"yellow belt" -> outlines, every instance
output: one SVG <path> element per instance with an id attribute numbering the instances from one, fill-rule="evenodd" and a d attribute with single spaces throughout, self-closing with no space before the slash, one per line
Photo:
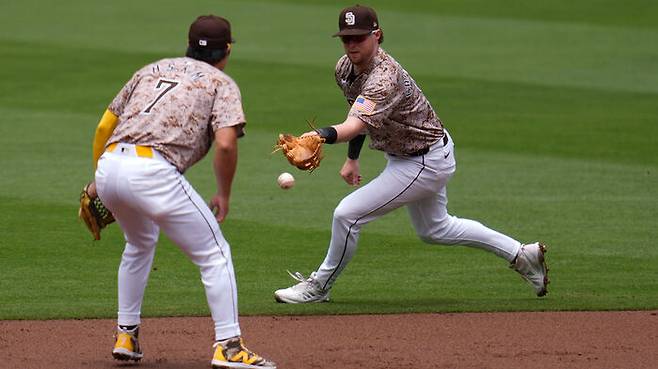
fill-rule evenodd
<path id="1" fill-rule="evenodd" d="M 149 158 L 153 158 L 153 150 L 151 147 L 147 146 L 134 145 L 137 156 L 142 157 Z M 106 149 L 106 151 L 111 152 L 113 152 L 116 148 L 118 144 L 119 143 L 111 143 Z"/>

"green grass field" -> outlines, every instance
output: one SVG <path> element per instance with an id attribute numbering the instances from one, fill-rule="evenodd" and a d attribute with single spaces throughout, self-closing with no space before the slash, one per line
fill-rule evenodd
<path id="1" fill-rule="evenodd" d="M 333 288 L 333 303 L 298 307 L 274 303 L 272 291 L 292 283 L 285 270 L 309 272 L 318 266 L 326 252 L 333 208 L 350 191 L 337 174 L 345 156 L 346 146 L 328 147 L 322 167 L 311 175 L 295 171 L 298 186 L 284 193 L 274 183 L 279 172 L 292 170 L 280 154 L 270 155 L 277 132 L 305 132 L 305 119 L 315 117 L 324 125 L 343 120 L 347 107 L 333 79 L 333 69 L 342 49 L 338 41 L 329 37 L 335 31 L 339 9 L 352 3 L 296 1 L 94 1 L 71 0 L 61 4 L 28 0 L 3 3 L 0 21 L 0 319 L 28 319 L 114 317 L 116 309 L 116 271 L 123 246 L 121 231 L 115 224 L 103 233 L 103 240 L 95 243 L 77 218 L 77 199 L 81 186 L 92 178 L 91 143 L 98 119 L 115 94 L 138 67 L 159 58 L 183 54 L 188 25 L 199 14 L 216 13 L 231 19 L 237 41 L 227 71 L 241 86 L 249 129 L 240 143 L 240 163 L 234 186 L 231 211 L 222 228 L 232 247 L 239 288 L 241 314 L 318 314 L 423 312 L 657 309 L 658 305 L 658 54 L 658 4 L 647 0 L 553 1 L 547 4 L 523 1 L 372 1 L 387 39 L 382 46 L 399 60 L 422 87 L 457 143 L 458 172 L 449 186 L 450 213 L 477 220 L 524 241 L 544 240 L 549 246 L 550 295 L 540 300 L 500 258 L 475 249 L 426 245 L 417 239 L 403 209 L 364 227 L 357 255 Z M 197 270 L 171 242 L 162 237 L 142 308 L 144 316 L 207 315 L 208 310 Z M 186 175 L 204 197 L 212 195 L 214 183 L 209 160 L 203 160 Z M 364 150 L 361 167 L 367 180 L 377 175 L 385 163 L 382 153 Z"/>

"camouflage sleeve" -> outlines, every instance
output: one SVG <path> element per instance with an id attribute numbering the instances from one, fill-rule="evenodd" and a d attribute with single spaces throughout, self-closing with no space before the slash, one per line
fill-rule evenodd
<path id="1" fill-rule="evenodd" d="M 126 83 L 113 100 L 107 109 L 115 115 L 120 116 L 122 115 L 126 106 L 136 87 L 139 82 L 140 78 L 140 70 L 134 74 L 130 80 Z"/>
<path id="2" fill-rule="evenodd" d="M 345 97 L 348 105 L 351 106 L 351 102 L 349 96 L 348 98 L 345 83 L 348 77 L 350 72 L 350 65 L 349 60 L 345 54 L 337 61 L 335 68 L 335 81 L 337 85 Z"/>
<path id="3" fill-rule="evenodd" d="M 239 126 L 238 138 L 244 136 L 244 127 L 246 120 L 242 105 L 240 89 L 234 81 L 229 79 L 219 88 L 213 105 L 211 121 L 213 132 L 221 128 L 235 126 Z"/>
<path id="4" fill-rule="evenodd" d="M 347 61 L 347 57 L 348 56 L 344 55 L 337 61 L 335 68 L 335 80 L 338 87 L 342 90 L 343 90 L 343 85 L 341 82 L 341 80 L 346 78 L 348 73 L 349 65 L 346 61 Z"/>
<path id="5" fill-rule="evenodd" d="M 361 93 L 354 102 L 348 114 L 350 116 L 356 117 L 374 128 L 378 128 L 382 126 L 384 120 L 390 115 L 402 96 L 401 91 L 398 87 L 397 78 L 395 74 L 373 74 L 366 83 Z"/>

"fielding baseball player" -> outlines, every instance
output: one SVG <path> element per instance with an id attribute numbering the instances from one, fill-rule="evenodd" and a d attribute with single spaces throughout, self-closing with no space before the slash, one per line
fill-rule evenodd
<path id="1" fill-rule="evenodd" d="M 538 297 L 547 294 L 547 269 L 544 259 L 545 246 L 539 243 L 523 244 L 512 238 L 488 228 L 476 221 L 458 218 L 448 214 L 446 184 L 455 172 L 456 165 L 453 141 L 427 99 L 410 75 L 389 54 L 379 47 L 384 38 L 375 11 L 368 7 L 356 5 L 342 10 L 339 16 L 339 32 L 334 35 L 341 38 L 345 52 L 336 65 L 336 81 L 351 106 L 346 120 L 342 123 L 305 133 L 302 137 L 319 134 L 328 143 L 349 141 L 347 158 L 340 172 L 341 176 L 348 184 L 358 186 L 361 180 L 358 157 L 366 134 L 371 138 L 370 147 L 386 153 L 387 165 L 380 175 L 342 200 L 334 211 L 331 238 L 327 255 L 318 269 L 306 279 L 301 273 L 290 274 L 299 282 L 291 287 L 275 291 L 275 300 L 288 303 L 328 302 L 330 289 L 339 275 L 353 257 L 362 226 L 402 206 L 406 206 L 418 236 L 425 242 L 452 245 L 466 245 L 490 251 L 504 259 L 532 285 Z"/>
<path id="2" fill-rule="evenodd" d="M 245 118 L 238 86 L 224 71 L 233 43 L 229 21 L 216 16 L 201 16 L 194 21 L 189 30 L 189 46 L 185 57 L 162 59 L 138 70 L 113 100 L 99 123 L 93 143 L 94 160 L 97 164 L 95 187 L 98 196 L 112 213 L 124 232 L 126 243 L 118 273 L 118 325 L 113 357 L 119 360 L 140 360 L 143 356 L 138 339 L 141 306 L 159 235 L 161 229 L 199 268 L 215 328 L 215 347 L 212 368 L 276 368 L 275 364 L 250 351 L 243 345 L 238 320 L 236 284 L 230 248 L 218 225 L 228 214 L 230 193 L 237 162 L 237 138 L 244 135 Z M 182 174 L 206 155 L 214 140 L 216 147 L 213 166 L 217 183 L 217 192 L 210 201 L 210 208 Z"/>

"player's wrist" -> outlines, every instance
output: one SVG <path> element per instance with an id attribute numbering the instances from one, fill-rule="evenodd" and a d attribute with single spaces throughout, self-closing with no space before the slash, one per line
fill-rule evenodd
<path id="1" fill-rule="evenodd" d="M 326 144 L 332 144 L 336 142 L 338 137 L 337 130 L 332 126 L 327 126 L 329 127 L 325 127 L 317 129 L 316 132 L 324 139 Z"/>

